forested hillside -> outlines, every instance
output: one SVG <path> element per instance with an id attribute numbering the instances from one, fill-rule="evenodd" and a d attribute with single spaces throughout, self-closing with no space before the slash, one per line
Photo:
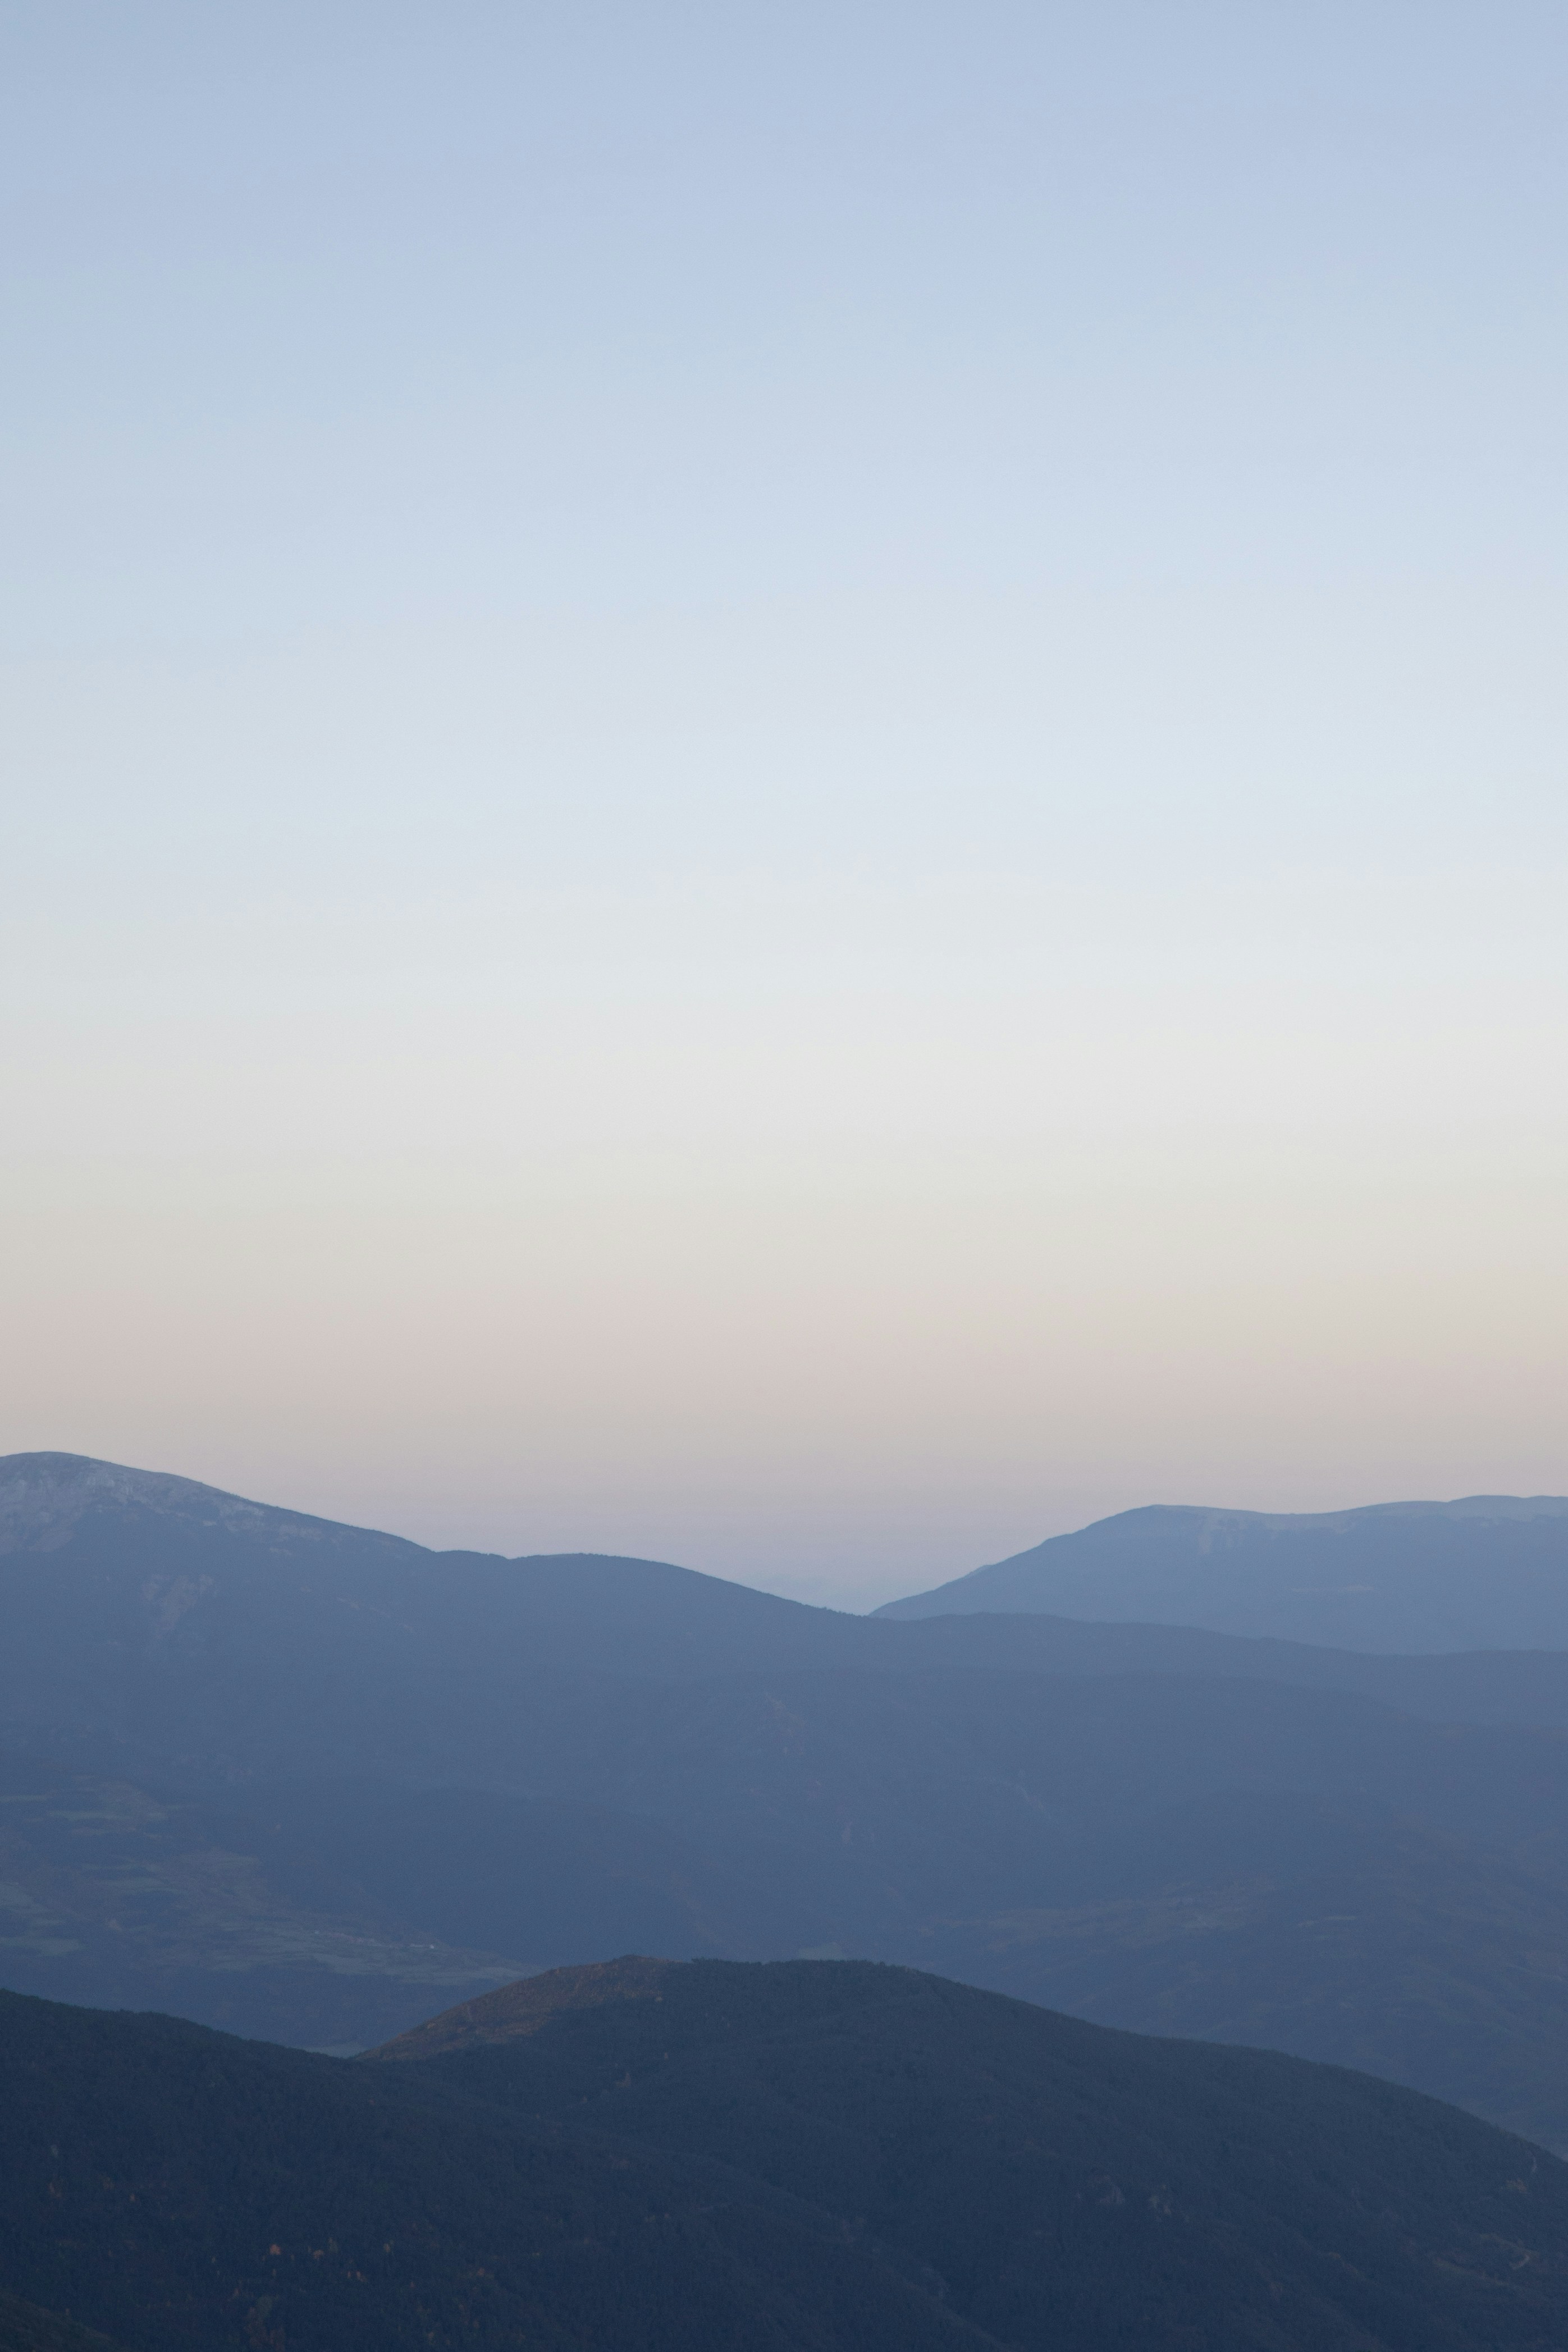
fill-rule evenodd
<path id="1" fill-rule="evenodd" d="M 355 2352 L 529 2344 L 604 2352 L 725 2352 L 737 2344 L 824 2352 L 1107 2352 L 1134 2343 L 1145 2352 L 1550 2352 L 1568 2336 L 1568 2166 L 1488 2126 L 1390 2084 L 1270 2054 L 1140 2040 L 904 1969 L 801 1962 L 770 1966 L 635 1961 L 547 1977 L 496 1993 L 372 2057 L 349 2063 L 231 2040 L 187 2024 L 0 1997 L 0 2196 L 7 2222 L 0 2284 L 112 2335 L 131 2352 Z"/>

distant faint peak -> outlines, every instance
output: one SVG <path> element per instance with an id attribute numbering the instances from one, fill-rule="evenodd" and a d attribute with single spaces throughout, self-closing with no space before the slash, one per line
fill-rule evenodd
<path id="1" fill-rule="evenodd" d="M 330 1529 L 333 1523 L 260 1504 L 172 1474 L 152 1472 L 68 1453 L 34 1452 L 0 1456 L 0 1554 L 55 1549 L 68 1543 L 84 1516 L 101 1510 L 140 1511 L 227 1531 L 298 1538 Z"/>
<path id="2" fill-rule="evenodd" d="M 1252 1528 L 1310 1529 L 1328 1533 L 1375 1519 L 1416 1517 L 1515 1520 L 1568 1516 L 1568 1496 L 1551 1495 L 1533 1496 L 1477 1495 L 1451 1499 L 1410 1499 L 1360 1506 L 1332 1512 L 1306 1513 L 1269 1512 L 1231 1507 L 1158 1504 L 1141 1506 L 1087 1524 L 1073 1536 L 1091 1536 L 1100 1531 L 1119 1530 L 1136 1521 L 1154 1519 L 1200 1521 L 1215 1528 L 1226 1526 Z M 1010 1558 L 1023 1558 L 1065 1538 L 1057 1536 Z"/>
<path id="3" fill-rule="evenodd" d="M 517 1981 L 450 2009 L 367 2054 L 374 2059 L 417 2060 L 467 2047 L 502 2043 L 532 2035 L 561 2013 L 633 2000 L 662 1999 L 665 1982 L 683 1963 L 630 1955 L 615 1960 L 555 1969 Z"/>
<path id="4" fill-rule="evenodd" d="M 1411 1499 L 1361 1506 L 1333 1512 L 1307 1513 L 1268 1512 L 1230 1507 L 1158 1504 L 1143 1506 L 1092 1522 L 1071 1535 L 1049 1538 L 1021 1553 L 967 1573 L 984 1575 L 990 1566 L 1006 1566 L 1045 1550 L 1048 1545 L 1124 1531 L 1137 1522 L 1183 1520 L 1200 1523 L 1202 1531 L 1215 1532 L 1230 1528 L 1250 1530 L 1309 1530 L 1331 1535 L 1376 1519 L 1416 1518 L 1526 1521 L 1533 1518 L 1568 1517 L 1568 1496 L 1551 1495 L 1533 1496 L 1477 1495 L 1449 1500 Z"/>
<path id="5" fill-rule="evenodd" d="M 878 1609 L 878 1617 L 925 1616 L 974 1611 L 1051 1612 L 1096 1619 L 1192 1624 L 1223 1632 L 1286 1634 L 1292 1638 L 1360 1644 L 1350 1621 L 1309 1624 L 1296 1603 L 1312 1596 L 1375 1596 L 1407 1570 L 1416 1552 L 1452 1558 L 1454 1543 L 1469 1546 L 1472 1590 L 1484 1569 L 1482 1551 L 1521 1543 L 1563 1551 L 1563 1535 L 1551 1524 L 1568 1520 L 1568 1496 L 1473 1495 L 1449 1500 L 1402 1500 L 1321 1513 L 1278 1513 L 1190 1505 L 1147 1505 L 1115 1514 Z M 1534 1632 L 1515 1625 L 1507 1639 L 1513 1646 L 1539 1646 L 1552 1640 L 1543 1618 Z M 1384 1639 L 1384 1646 L 1432 1647 L 1417 1622 Z M 1377 1570 L 1347 1581 L 1336 1562 L 1354 1554 Z M 1499 1638 L 1471 1632 L 1436 1646 L 1485 1646 Z M 1300 1567 L 1309 1549 L 1316 1556 L 1309 1573 Z M 1372 1613 L 1371 1602 L 1358 1612 L 1364 1624 Z M 1535 1522 L 1539 1538 L 1521 1533 Z"/>

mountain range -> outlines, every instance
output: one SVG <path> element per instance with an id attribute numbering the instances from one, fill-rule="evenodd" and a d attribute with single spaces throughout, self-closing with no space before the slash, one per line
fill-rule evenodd
<path id="1" fill-rule="evenodd" d="M 1383 1655 L 1178 1628 L 979 1612 L 909 1621 L 817 1611 L 660 1562 L 450 1554 L 226 1496 L 190 1483 L 55 1455 L 0 1463 L 0 1982 L 50 1999 L 149 2009 L 314 2048 L 358 2049 L 528 1972 L 632 1949 L 740 1962 L 838 1954 L 918 1966 L 1112 2024 L 1277 2048 L 1386 2074 L 1568 2151 L 1568 1656 L 1550 1652 Z"/>

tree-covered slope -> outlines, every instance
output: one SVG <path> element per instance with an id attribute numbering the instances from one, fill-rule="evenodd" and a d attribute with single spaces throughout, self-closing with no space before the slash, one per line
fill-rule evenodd
<path id="1" fill-rule="evenodd" d="M 1485 2124 L 1385 2084 L 1264 2053 L 1140 2040 L 905 1970 L 862 1965 L 641 1962 L 570 1970 L 489 1996 L 373 2058 L 346 2063 L 239 2042 L 166 2019 L 97 2013 L 0 1996 L 0 2206 L 6 2217 L 0 2284 L 142 2352 L 362 2352 L 528 2346 L 581 2352 L 1554 2352 L 1568 2336 L 1568 2167 Z"/>
<path id="2" fill-rule="evenodd" d="M 618 2145 L 582 2128 L 537 2130 L 439 2085 L 228 2038 L 170 2020 L 83 2011 L 0 1995 L 0 2201 L 7 2220 L 0 2279 L 27 2297 L 89 2317 L 139 2352 L 511 2352 L 519 2343 L 549 2352 L 716 2352 L 731 2345 L 961 2352 L 977 2338 L 917 2283 L 844 2233 L 835 2216 L 706 2163 Z"/>
<path id="3" fill-rule="evenodd" d="M 1117 2034 L 918 1972 L 855 1965 L 747 1968 L 631 1962 L 559 1973 L 480 1998 L 377 2053 L 540 2122 L 588 2113 L 597 2130 L 668 2150 L 702 2151 L 845 2217 L 852 2229 L 936 2271 L 953 2306 L 999 2342 L 1024 2347 L 1138 2347 L 1409 2348 L 1552 2342 L 1568 2319 L 1568 2168 L 1445 2107 L 1368 2078 L 1273 2055 Z"/>
<path id="4" fill-rule="evenodd" d="M 98 2332 L 84 2327 L 66 2315 L 49 2312 L 0 2290 L 0 2352 L 117 2352 L 117 2347 Z"/>

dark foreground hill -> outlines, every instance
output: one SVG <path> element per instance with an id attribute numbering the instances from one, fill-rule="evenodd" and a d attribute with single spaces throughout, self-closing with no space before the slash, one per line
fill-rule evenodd
<path id="1" fill-rule="evenodd" d="M 1375 1652 L 1568 1649 L 1568 1497 L 1470 1496 L 1458 1501 L 1390 1504 L 1332 1514 L 1289 1515 L 1160 1505 L 1122 1513 L 883 1608 L 877 1615 L 896 1620 L 968 1612 L 1044 1612 L 1100 1622 L 1138 1621 Z"/>
<path id="2" fill-rule="evenodd" d="M 1120 2035 L 915 1972 L 862 1965 L 627 1962 L 563 1972 L 501 1991 L 356 2063 L 244 2043 L 167 2019 L 93 2013 L 0 1996 L 0 2206 L 6 2217 L 0 2284 L 144 2352 L 386 2352 L 528 2345 L 580 2352 L 1558 2352 L 1568 2336 L 1568 2167 L 1485 2124 L 1374 2080 L 1269 2054 Z"/>

